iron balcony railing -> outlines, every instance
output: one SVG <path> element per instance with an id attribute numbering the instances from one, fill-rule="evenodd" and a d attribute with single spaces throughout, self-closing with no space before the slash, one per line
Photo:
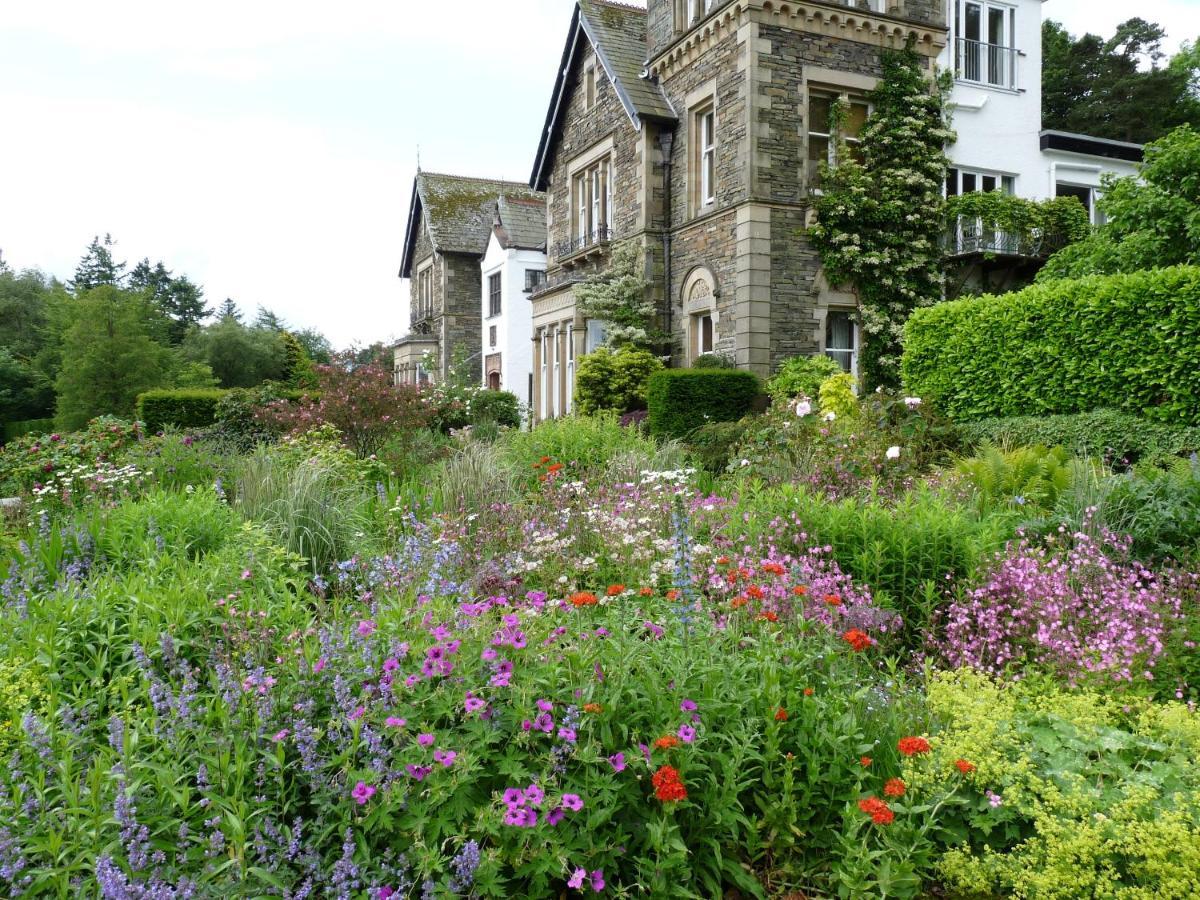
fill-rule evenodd
<path id="1" fill-rule="evenodd" d="M 959 38 L 956 43 L 956 58 L 955 67 L 956 77 L 961 80 L 1012 90 L 1017 89 L 1017 71 L 1019 51 L 1014 48 L 967 39 Z"/>
<path id="2" fill-rule="evenodd" d="M 944 238 L 944 250 L 947 257 L 990 256 L 1024 257 L 1038 259 L 1047 257 L 1061 248 L 1063 241 L 1053 238 L 1037 228 L 1019 232 L 1002 230 L 981 220 L 963 217 L 955 228 L 951 229 Z"/>
<path id="3" fill-rule="evenodd" d="M 612 230 L 606 226 L 602 226 L 584 235 L 555 243 L 553 247 L 553 255 L 557 258 L 561 259 L 575 254 L 591 247 L 597 247 L 607 245 L 612 240 Z"/>

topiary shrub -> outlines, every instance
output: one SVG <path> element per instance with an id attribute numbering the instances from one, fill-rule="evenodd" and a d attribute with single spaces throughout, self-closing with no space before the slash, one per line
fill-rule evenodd
<path id="1" fill-rule="evenodd" d="M 169 426 L 181 428 L 202 428 L 212 425 L 216 421 L 218 403 L 227 393 L 219 389 L 177 389 L 173 390 L 152 390 L 139 395 L 137 399 L 137 418 L 145 424 L 148 432 L 155 433 Z"/>
<path id="2" fill-rule="evenodd" d="M 903 372 L 907 390 L 933 403 L 953 419 L 968 420 L 1002 416 L 1081 412 L 1112 407 L 1163 423 L 1200 426 L 1200 315 L 1200 267 L 1178 267 L 1037 284 L 1014 294 L 963 299 L 915 311 L 906 328 Z"/>
<path id="3" fill-rule="evenodd" d="M 647 395 L 649 410 L 649 426 L 651 434 L 660 437 L 682 438 L 701 426 L 711 422 L 736 421 L 752 411 L 757 398 L 763 393 L 760 379 L 752 373 L 738 370 L 698 369 L 674 369 L 657 372 L 650 377 Z"/>
<path id="4" fill-rule="evenodd" d="M 514 428 L 519 427 L 521 423 L 520 405 L 517 396 L 511 392 L 494 390 L 486 390 L 475 396 L 470 403 L 471 424 L 493 423 L 500 426 Z"/>
<path id="5" fill-rule="evenodd" d="M 615 352 L 605 346 L 581 358 L 576 374 L 575 395 L 576 408 L 581 414 L 590 415 L 607 411 L 621 413 L 646 408 L 647 381 L 653 373 L 662 369 L 662 362 L 648 351 L 627 347 Z"/>
<path id="6" fill-rule="evenodd" d="M 696 369 L 731 369 L 736 367 L 733 361 L 726 356 L 715 353 L 708 353 L 697 356 L 690 366 Z"/>
<path id="7" fill-rule="evenodd" d="M 828 356 L 820 355 L 794 357 L 782 363 L 775 375 L 767 381 L 766 390 L 776 404 L 784 403 L 794 398 L 803 396 L 812 399 L 816 399 L 821 385 L 826 379 L 842 373 L 842 367 Z"/>

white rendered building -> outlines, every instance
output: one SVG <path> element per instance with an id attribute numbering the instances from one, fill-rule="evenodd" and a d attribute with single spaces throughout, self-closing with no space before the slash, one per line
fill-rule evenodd
<path id="1" fill-rule="evenodd" d="M 533 376 L 532 319 L 528 295 L 544 281 L 546 266 L 546 214 L 544 201 L 503 196 L 498 200 L 496 217 L 486 251 L 481 262 L 482 374 L 484 387 L 514 393 L 527 409 L 533 402 Z"/>

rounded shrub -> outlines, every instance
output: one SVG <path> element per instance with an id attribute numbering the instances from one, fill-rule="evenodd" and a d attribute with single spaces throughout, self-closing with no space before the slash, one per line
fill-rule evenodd
<path id="1" fill-rule="evenodd" d="M 775 403 L 785 403 L 789 400 L 802 396 L 815 399 L 822 383 L 828 378 L 842 373 L 842 367 L 832 359 L 824 355 L 794 357 L 785 361 L 773 377 L 767 381 L 766 390 Z"/>
<path id="2" fill-rule="evenodd" d="M 735 421 L 752 411 L 756 401 L 762 394 L 761 380 L 752 373 L 738 370 L 702 369 L 674 369 L 659 371 L 650 377 L 647 395 L 649 407 L 649 427 L 652 434 L 661 437 L 682 438 L 701 426 L 714 422 Z"/>
<path id="3" fill-rule="evenodd" d="M 575 401 L 577 410 L 585 416 L 606 411 L 621 413 L 647 408 L 647 382 L 652 374 L 662 369 L 662 362 L 649 351 L 627 347 L 614 352 L 605 346 L 581 358 L 576 374 Z"/>

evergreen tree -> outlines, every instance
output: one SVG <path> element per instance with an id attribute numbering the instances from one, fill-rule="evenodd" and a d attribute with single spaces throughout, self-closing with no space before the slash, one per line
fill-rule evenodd
<path id="1" fill-rule="evenodd" d="M 152 266 L 147 258 L 138 263 L 130 272 L 128 284 L 131 289 L 145 293 L 170 320 L 168 332 L 171 345 L 179 345 L 188 332 L 211 314 L 203 299 L 203 291 L 185 276 L 174 277 L 161 261 Z"/>
<path id="2" fill-rule="evenodd" d="M 169 349 L 153 340 L 149 326 L 157 312 L 143 295 L 124 292 L 110 285 L 102 285 L 79 295 L 75 305 L 73 322 L 64 335 L 62 346 L 62 366 L 57 379 L 57 419 L 63 429 L 78 429 L 95 416 L 110 414 L 132 417 L 138 393 L 169 383 L 173 357 Z"/>
<path id="3" fill-rule="evenodd" d="M 223 388 L 253 387 L 269 380 L 283 381 L 287 376 L 287 359 L 285 345 L 280 333 L 269 329 L 246 326 L 233 317 L 225 316 L 214 323 L 189 334 L 182 347 L 184 358 L 209 365 Z"/>
<path id="4" fill-rule="evenodd" d="M 287 325 L 284 320 L 271 310 L 260 305 L 255 320 L 255 327 L 269 330 L 277 332 L 283 332 L 287 330 Z"/>
<path id="5" fill-rule="evenodd" d="M 103 241 L 97 236 L 92 241 L 77 267 L 71 286 L 74 292 L 79 294 L 103 285 L 116 287 L 120 286 L 125 277 L 124 271 L 127 264 L 115 260 L 113 253 L 114 242 L 110 234 L 105 234 Z"/>
<path id="6" fill-rule="evenodd" d="M 227 297 L 220 305 L 217 312 L 217 318 L 220 320 L 230 319 L 240 323 L 242 320 L 242 315 L 236 304 L 232 299 Z"/>
<path id="7" fill-rule="evenodd" d="M 326 365 L 331 364 L 333 356 L 333 347 L 329 340 L 321 333 L 313 329 L 303 329 L 292 332 L 296 338 L 304 348 L 306 354 L 313 363 L 319 365 Z"/>

